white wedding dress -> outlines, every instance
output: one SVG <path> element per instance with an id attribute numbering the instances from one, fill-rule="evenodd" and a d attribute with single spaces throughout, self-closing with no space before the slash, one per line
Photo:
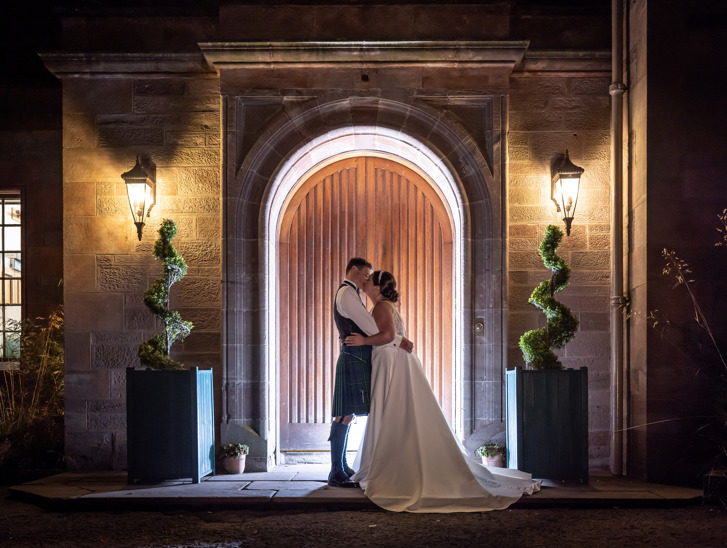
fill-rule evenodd
<path id="1" fill-rule="evenodd" d="M 530 474 L 508 469 L 488 468 L 468 455 L 447 421 L 436 399 L 417 356 L 395 347 L 374 347 L 372 361 L 372 380 L 371 409 L 354 465 L 357 472 L 352 479 L 360 484 L 368 498 L 380 507 L 394 511 L 423 512 L 450 512 L 483 511 L 507 508 L 525 493 L 530 494 L 540 489 L 540 482 L 532 480 Z M 406 336 L 402 320 L 392 302 L 384 301 L 391 306 L 397 334 Z"/>

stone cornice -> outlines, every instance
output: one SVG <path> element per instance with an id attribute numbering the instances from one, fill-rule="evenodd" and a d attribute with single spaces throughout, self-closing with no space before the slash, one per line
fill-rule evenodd
<path id="1" fill-rule="evenodd" d="M 513 68 L 521 63 L 528 46 L 528 41 L 497 41 L 493 42 L 443 41 L 363 41 L 359 42 L 214 42 L 200 43 L 199 46 L 208 62 L 218 70 L 233 68 L 280 68 L 305 66 L 310 67 L 349 67 L 418 65 L 425 66 L 459 66 L 496 65 Z"/>
<path id="2" fill-rule="evenodd" d="M 599 73 L 603 72 L 610 74 L 611 70 L 611 51 L 589 51 L 555 50 L 550 51 L 540 50 L 527 52 L 518 71 L 524 73 Z"/>
<path id="3" fill-rule="evenodd" d="M 82 53 L 49 52 L 38 54 L 49 71 L 59 78 L 85 76 L 104 76 L 139 74 L 149 74 L 214 73 L 200 53 Z"/>

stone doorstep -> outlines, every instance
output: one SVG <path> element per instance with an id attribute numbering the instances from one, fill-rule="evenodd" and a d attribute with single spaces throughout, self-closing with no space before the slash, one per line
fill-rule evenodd
<path id="1" fill-rule="evenodd" d="M 219 505 L 229 507 L 263 508 L 270 504 L 300 506 L 333 504 L 348 508 L 375 507 L 360 489 L 340 489 L 327 486 L 326 481 L 328 469 L 326 465 L 290 465 L 279 467 L 269 472 L 250 472 L 237 475 L 227 474 L 204 477 L 198 485 L 187 481 L 169 481 L 153 484 L 126 484 L 126 472 L 68 472 L 11 487 L 9 491 L 14 496 L 36 504 L 58 506 L 67 509 L 79 508 L 88 509 L 111 507 L 123 509 L 135 509 L 171 506 Z M 536 507 L 543 505 L 567 505 L 654 506 L 696 504 L 702 501 L 701 490 L 669 485 L 651 484 L 597 472 L 591 474 L 589 484 L 567 483 L 544 480 L 541 492 L 523 497 L 510 508 Z"/>

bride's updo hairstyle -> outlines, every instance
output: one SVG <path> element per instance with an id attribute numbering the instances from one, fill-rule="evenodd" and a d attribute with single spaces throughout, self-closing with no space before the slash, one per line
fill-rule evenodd
<path id="1" fill-rule="evenodd" d="M 374 285 L 380 287 L 380 292 L 384 298 L 393 302 L 397 302 L 399 298 L 399 294 L 396 290 L 396 281 L 393 275 L 387 271 L 373 271 L 372 277 Z"/>

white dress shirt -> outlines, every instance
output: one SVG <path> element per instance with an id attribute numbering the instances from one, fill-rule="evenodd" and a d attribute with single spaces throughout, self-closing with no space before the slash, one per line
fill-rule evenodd
<path id="1" fill-rule="evenodd" d="M 379 333 L 379 329 L 371 313 L 366 309 L 355 288 L 353 282 L 346 280 L 343 287 L 337 292 L 335 305 L 342 316 L 352 320 L 366 335 L 370 336 Z M 402 335 L 395 335 L 394 339 L 391 343 L 381 346 L 388 346 L 390 345 L 398 347 L 401 343 L 402 339 Z"/>

